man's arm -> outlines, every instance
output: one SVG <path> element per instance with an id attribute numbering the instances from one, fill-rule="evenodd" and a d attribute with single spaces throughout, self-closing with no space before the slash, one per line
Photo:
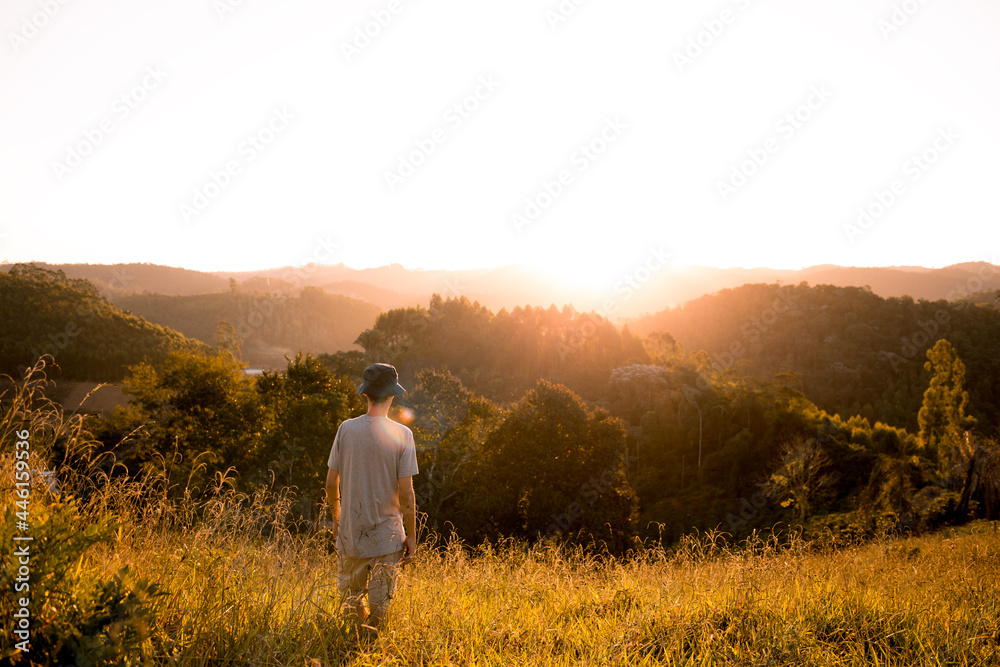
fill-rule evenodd
<path id="1" fill-rule="evenodd" d="M 399 504 L 402 512 L 405 535 L 404 550 L 404 561 L 409 561 L 415 559 L 416 549 L 416 523 L 415 519 L 416 511 L 415 496 L 411 477 L 398 478 L 397 485 L 397 492 Z"/>
<path id="2" fill-rule="evenodd" d="M 334 539 L 338 536 L 340 519 L 340 508 L 339 471 L 332 469 L 328 469 L 326 484 L 326 494 L 327 502 L 330 508 L 334 524 L 333 530 Z"/>

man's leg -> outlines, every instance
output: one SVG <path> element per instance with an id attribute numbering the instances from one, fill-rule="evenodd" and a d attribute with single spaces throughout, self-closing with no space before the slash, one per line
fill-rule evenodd
<path id="1" fill-rule="evenodd" d="M 341 610 L 347 614 L 354 622 L 356 631 L 360 631 L 366 619 L 367 613 L 365 609 L 364 598 L 367 591 L 370 558 L 351 558 L 338 552 L 338 561 L 337 582 L 341 600 Z"/>
<path id="2" fill-rule="evenodd" d="M 373 559 L 371 567 L 371 576 L 368 586 L 368 599 L 370 610 L 367 625 L 378 630 L 388 611 L 389 604 L 395 593 L 396 582 L 400 569 L 399 565 L 405 551 L 400 551 Z"/>

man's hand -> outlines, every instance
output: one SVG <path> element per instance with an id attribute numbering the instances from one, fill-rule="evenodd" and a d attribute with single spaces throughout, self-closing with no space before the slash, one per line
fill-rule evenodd
<path id="1" fill-rule="evenodd" d="M 404 543 L 404 554 L 400 565 L 405 565 L 414 561 L 416 557 L 416 539 L 412 536 L 406 536 Z"/>
<path id="2" fill-rule="evenodd" d="M 340 513 L 340 503 L 339 472 L 329 468 L 325 487 L 327 500 L 330 510 L 332 518 L 332 527 L 331 531 L 333 536 L 335 542 L 339 534 Z"/>
<path id="3" fill-rule="evenodd" d="M 398 479 L 397 486 L 397 495 L 402 514 L 405 538 L 404 543 L 404 555 L 402 565 L 414 561 L 416 554 L 416 529 L 415 514 L 416 510 L 415 497 L 412 482 L 412 476 Z"/>

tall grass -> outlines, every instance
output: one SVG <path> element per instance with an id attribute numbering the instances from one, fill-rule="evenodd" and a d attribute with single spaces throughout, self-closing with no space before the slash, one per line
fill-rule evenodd
<path id="1" fill-rule="evenodd" d="M 50 436 L 53 451 L 73 451 L 61 473 L 87 501 L 77 504 L 80 526 L 113 518 L 113 526 L 68 564 L 78 586 L 111 581 L 145 582 L 133 599 L 133 610 L 141 607 L 143 624 L 117 651 L 123 663 L 195 665 L 579 665 L 1000 665 L 1000 538 L 993 524 L 980 523 L 920 538 L 888 539 L 837 549 L 804 542 L 798 535 L 756 535 L 735 546 L 715 534 L 689 536 L 673 549 L 648 546 L 618 560 L 548 543 L 530 545 L 509 541 L 469 548 L 457 540 L 428 536 L 418 548 L 418 561 L 404 570 L 390 616 L 380 635 L 370 642 L 357 637 L 339 614 L 335 582 L 336 559 L 327 535 L 291 530 L 286 522 L 290 498 L 264 489 L 241 495 L 223 475 L 207 493 L 176 498 L 166 490 L 181 482 L 153 469 L 135 480 L 118 474 L 106 461 L 88 459 L 85 428 L 62 429 L 67 423 L 56 407 L 20 396 L 6 402 L 3 426 L 29 424 Z M 9 448 L 4 438 L 2 503 L 8 503 Z M 71 448 L 57 442 L 77 437 Z"/>

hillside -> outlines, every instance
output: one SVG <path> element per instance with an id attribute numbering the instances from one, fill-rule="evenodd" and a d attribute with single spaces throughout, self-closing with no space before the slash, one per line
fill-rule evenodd
<path id="1" fill-rule="evenodd" d="M 117 295 L 147 292 L 153 292 L 165 294 L 198 294 L 223 290 L 229 286 L 226 279 L 214 274 L 172 267 L 141 263 L 105 265 L 99 264 L 63 264 L 55 265 L 42 262 L 32 262 L 35 267 L 51 271 L 62 271 L 69 279 L 81 279 L 90 282 L 104 295 L 112 298 Z M 0 271 L 9 271 L 12 265 L 0 265 Z"/>
<path id="2" fill-rule="evenodd" d="M 42 354 L 52 355 L 61 369 L 60 379 L 107 381 L 121 379 L 129 366 L 147 359 L 153 361 L 161 360 L 171 349 L 196 349 L 201 345 L 187 340 L 177 332 L 122 311 L 105 299 L 91 283 L 32 265 L 15 265 L 7 272 L 0 272 L 0 372 L 17 377 Z"/>
<path id="3" fill-rule="evenodd" d="M 328 353 L 357 348 L 353 344 L 359 333 L 371 325 L 380 312 L 379 306 L 338 295 L 328 294 L 317 288 L 308 287 L 295 294 L 243 291 L 181 296 L 169 296 L 161 294 L 138 294 L 119 297 L 115 302 L 120 307 L 153 322 L 178 330 L 187 337 L 214 345 L 220 321 L 231 323 L 242 342 L 243 360 L 252 367 L 281 368 L 286 365 L 285 356 L 294 357 L 297 352 Z"/>
<path id="4" fill-rule="evenodd" d="M 916 431 L 916 417 L 929 376 L 923 369 L 926 351 L 941 336 L 953 343 L 967 367 L 966 383 L 971 397 L 970 412 L 985 425 L 1000 426 L 1000 311 L 963 302 L 917 301 L 907 297 L 883 298 L 862 288 L 828 286 L 747 285 L 721 291 L 631 322 L 631 329 L 642 336 L 666 331 L 689 352 L 706 350 L 716 369 L 742 368 L 762 378 L 789 371 L 798 375 L 797 387 L 821 408 L 846 417 L 857 414 Z"/>
<path id="5" fill-rule="evenodd" d="M 231 278 L 245 291 L 294 292 L 308 286 L 376 304 L 383 310 L 427 303 L 435 292 L 446 298 L 464 296 L 494 311 L 528 305 L 541 306 L 572 304 L 579 312 L 601 308 L 610 298 L 616 305 L 612 317 L 636 317 L 653 313 L 723 289 L 731 289 L 747 283 L 828 284 L 843 287 L 867 287 L 882 298 L 909 296 L 915 299 L 954 301 L 978 292 L 995 295 L 1000 288 L 1000 267 L 983 262 L 971 262 L 938 269 L 915 267 L 844 267 L 824 265 L 795 270 L 779 270 L 763 268 L 718 268 L 672 265 L 652 272 L 640 288 L 625 294 L 618 290 L 623 284 L 612 280 L 604 289 L 585 290 L 524 265 L 456 271 L 409 269 L 397 264 L 369 269 L 354 269 L 343 264 L 269 268 L 254 271 L 205 273 L 143 264 L 113 265 L 64 265 L 50 268 L 62 269 L 69 277 L 89 279 L 108 294 L 123 295 L 145 292 L 188 295 L 227 291 Z"/>

